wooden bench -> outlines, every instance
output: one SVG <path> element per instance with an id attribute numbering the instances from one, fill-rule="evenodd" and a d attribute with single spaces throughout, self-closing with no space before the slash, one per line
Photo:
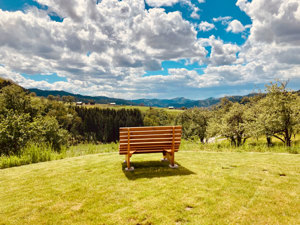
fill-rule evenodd
<path id="1" fill-rule="evenodd" d="M 177 152 L 179 148 L 181 140 L 181 126 L 155 126 L 153 127 L 121 127 L 119 130 L 120 143 L 119 150 L 119 155 L 125 155 L 125 161 L 127 162 L 127 166 L 126 170 L 133 170 L 134 168 L 130 166 L 130 159 L 133 154 L 150 153 L 163 153 L 163 160 L 170 160 L 170 167 L 173 168 L 179 167 L 174 163 L 174 158 L 175 152 Z"/>

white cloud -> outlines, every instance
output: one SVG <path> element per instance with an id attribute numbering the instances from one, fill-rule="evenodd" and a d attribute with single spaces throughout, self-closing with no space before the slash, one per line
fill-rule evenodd
<path id="1" fill-rule="evenodd" d="M 201 41 L 206 42 L 207 45 L 211 46 L 211 53 L 208 59 L 209 61 L 208 63 L 215 66 L 226 65 L 230 65 L 236 63 L 237 63 L 237 54 L 240 50 L 240 47 L 234 44 L 225 43 L 220 39 L 216 39 L 213 35 L 208 38 L 210 39 L 204 39 Z"/>
<path id="2" fill-rule="evenodd" d="M 161 60 L 171 60 L 190 57 L 205 58 L 206 50 L 197 43 L 197 33 L 191 24 L 183 19 L 179 12 L 166 13 L 163 9 L 156 8 L 145 11 L 143 1 L 126 0 L 122 1 L 112 0 L 104 0 L 97 5 L 83 0 L 73 4 L 64 4 L 64 1 L 54 0 L 38 0 L 43 4 L 47 4 L 51 10 L 57 10 L 58 15 L 65 18 L 62 23 L 51 21 L 46 12 L 32 8 L 25 13 L 19 12 L 8 12 L 0 10 L 0 63 L 15 71 L 30 74 L 55 73 L 73 79 L 89 79 L 94 78 L 112 80 L 120 80 L 132 73 L 143 74 L 143 70 L 156 70 L 160 68 Z"/>
<path id="3" fill-rule="evenodd" d="M 152 7 L 170 6 L 171 6 L 181 1 L 182 0 L 145 0 L 148 5 Z"/>
<path id="4" fill-rule="evenodd" d="M 258 0 L 251 2 L 251 3 L 245 0 L 238 0 L 236 4 L 252 18 L 253 22 L 251 30 L 251 34 L 249 38 L 252 41 L 258 41 L 263 42 L 270 43 L 274 42 L 278 44 L 285 44 L 300 45 L 300 4 L 299 0 L 276 0 L 270 1 L 262 0 Z"/>
<path id="5" fill-rule="evenodd" d="M 239 0 L 236 4 L 251 17 L 252 23 L 248 40 L 243 46 L 225 42 L 219 38 L 213 36 L 209 38 L 197 39 L 197 32 L 191 23 L 183 19 L 180 12 L 174 12 L 166 13 L 162 8 L 154 8 L 150 10 L 145 10 L 144 1 L 124 0 L 103 0 L 97 5 L 92 1 L 79 0 L 73 4 L 67 4 L 62 0 L 38 0 L 41 4 L 46 4 L 49 8 L 47 12 L 33 8 L 29 9 L 24 13 L 20 11 L 14 12 L 0 11 L 0 76 L 13 79 L 25 87 L 36 87 L 48 89 L 58 89 L 92 95 L 103 95 L 123 98 L 192 96 L 207 87 L 220 87 L 226 85 L 240 85 L 248 83 L 265 83 L 275 78 L 292 79 L 300 82 L 300 38 L 300 8 L 298 0 L 278 0 L 270 1 L 254 0 L 250 2 Z M 208 64 L 202 75 L 186 69 L 169 69 L 169 75 L 142 76 L 146 70 L 160 70 L 161 61 L 185 59 L 190 63 L 197 62 Z M 67 78 L 67 82 L 56 82 L 52 84 L 45 81 L 38 82 L 31 79 L 25 79 L 20 73 L 33 74 L 49 74 L 56 73 Z M 242 29 L 234 25 L 232 17 L 216 17 L 212 21 L 229 24 L 231 33 Z M 55 12 L 65 20 L 61 23 L 53 21 L 47 16 L 48 12 Z M 208 22 L 202 22 L 202 30 L 211 28 Z M 207 52 L 204 47 L 211 46 L 211 54 L 206 58 Z M 244 29 L 251 26 L 242 25 Z"/>
<path id="6" fill-rule="evenodd" d="M 199 8 L 194 6 L 193 9 L 193 13 L 192 11 L 191 17 L 195 19 L 199 19 L 200 17 L 201 16 L 197 13 L 201 10 Z"/>
<path id="7" fill-rule="evenodd" d="M 190 1 L 192 0 L 145 0 L 148 5 L 152 7 L 173 6 L 172 5 L 179 3 L 187 5 L 192 11 L 191 15 L 191 18 L 198 19 L 200 18 L 200 15 L 198 13 L 200 10 L 197 6 Z M 206 2 L 203 0 L 199 0 L 199 4 L 200 3 Z"/>
<path id="8" fill-rule="evenodd" d="M 213 18 L 214 23 L 215 22 L 221 22 L 223 26 L 224 25 L 225 25 L 229 23 L 229 21 L 233 18 L 231 16 L 227 16 L 223 17 L 219 16 L 221 17 Z"/>
<path id="9" fill-rule="evenodd" d="M 241 23 L 241 22 L 237 20 L 234 20 L 230 22 L 226 30 L 228 32 L 239 33 L 244 31 L 245 29 L 245 28 Z"/>
<path id="10" fill-rule="evenodd" d="M 209 31 L 215 28 L 215 25 L 211 23 L 206 22 L 208 21 L 203 21 L 199 24 L 199 28 L 200 30 L 206 32 L 204 31 Z"/>

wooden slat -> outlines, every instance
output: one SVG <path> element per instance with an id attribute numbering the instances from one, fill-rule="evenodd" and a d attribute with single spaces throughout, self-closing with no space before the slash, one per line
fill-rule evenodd
<path id="1" fill-rule="evenodd" d="M 137 150 L 152 149 L 169 149 L 173 146 L 150 146 L 152 147 L 148 146 L 149 147 L 145 146 L 138 146 L 140 147 L 131 148 L 131 150 Z M 120 151 L 127 151 L 127 149 L 125 148 L 120 148 Z M 179 145 L 178 145 L 174 147 L 176 148 L 174 149 L 179 149 Z"/>
<path id="2" fill-rule="evenodd" d="M 155 145 L 157 146 L 153 145 L 140 145 L 142 146 L 138 146 L 132 147 L 131 145 L 131 149 L 143 149 L 148 148 L 146 149 L 154 148 L 152 149 L 165 148 L 170 148 L 173 146 L 169 145 Z M 120 146 L 120 150 L 127 150 L 127 146 Z M 179 148 L 180 144 L 175 144 L 175 148 Z"/>
<path id="3" fill-rule="evenodd" d="M 149 153 L 160 153 L 165 152 L 165 150 L 159 149 L 157 150 L 147 150 L 139 151 L 135 151 L 134 154 L 138 154 Z M 127 151 L 120 151 L 119 154 L 122 155 L 126 155 L 127 153 Z M 178 149 L 175 149 L 175 152 L 178 152 Z"/>
<path id="4" fill-rule="evenodd" d="M 172 142 L 173 138 L 171 137 L 167 138 L 148 138 L 136 139 L 132 139 L 130 138 L 130 144 L 140 142 L 142 143 L 147 142 L 147 143 L 150 142 L 165 142 L 167 141 Z M 128 141 L 129 139 L 121 139 L 120 142 L 120 143 L 124 144 L 122 143 L 128 143 Z M 180 136 L 179 138 L 174 138 L 175 141 L 181 141 L 181 140 Z"/>
<path id="5" fill-rule="evenodd" d="M 130 131 L 130 135 L 144 135 L 161 134 L 172 134 L 172 130 L 171 129 L 169 130 L 157 130 L 149 131 L 151 130 L 145 131 Z M 127 131 L 120 131 L 120 136 L 127 136 Z M 175 130 L 175 134 L 180 134 L 182 133 L 181 130 Z"/>
<path id="6" fill-rule="evenodd" d="M 120 131 L 127 131 L 128 129 L 129 128 L 131 132 L 132 131 L 147 131 L 152 130 L 150 131 L 155 130 L 166 130 L 173 129 L 173 126 L 155 126 L 151 127 L 123 127 L 119 128 Z M 174 126 L 175 130 L 181 129 L 181 126 Z"/>
<path id="7" fill-rule="evenodd" d="M 130 135 L 130 139 L 132 140 L 134 139 L 151 138 L 171 138 L 174 136 L 171 134 L 149 134 L 147 135 Z M 121 135 L 120 138 L 120 140 L 126 139 L 127 140 L 128 135 Z M 177 133 L 179 134 L 175 134 L 175 138 L 181 138 L 181 133 Z"/>
<path id="8" fill-rule="evenodd" d="M 168 141 L 163 141 L 159 142 L 142 142 L 134 143 L 130 143 L 130 147 L 136 146 L 151 145 L 161 145 L 168 144 L 172 145 L 172 142 Z M 120 147 L 122 145 L 126 146 L 129 144 L 125 143 L 120 143 Z M 179 144 L 181 142 L 179 141 L 174 142 Z"/>

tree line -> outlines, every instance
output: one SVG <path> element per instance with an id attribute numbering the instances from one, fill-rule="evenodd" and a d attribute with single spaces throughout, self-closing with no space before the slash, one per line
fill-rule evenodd
<path id="1" fill-rule="evenodd" d="M 18 155 L 22 154 L 22 149 L 29 144 L 45 144 L 50 146 L 53 150 L 58 151 L 64 146 L 69 145 L 76 144 L 80 142 L 105 143 L 118 141 L 119 126 L 143 126 L 143 118 L 141 112 L 137 109 L 120 109 L 122 110 L 77 107 L 72 106 L 69 101 L 58 101 L 55 99 L 38 98 L 33 94 L 14 84 L 9 84 L 0 88 L 0 155 Z"/>
<path id="2" fill-rule="evenodd" d="M 183 134 L 183 138 L 199 138 L 203 144 L 210 138 L 215 137 L 224 137 L 228 139 L 233 146 L 241 146 L 251 137 L 257 138 L 265 135 L 268 146 L 272 146 L 272 137 L 282 141 L 287 146 L 291 146 L 292 140 L 300 131 L 300 98 L 298 94 L 287 89 L 287 82 L 276 82 L 266 86 L 266 93 L 254 95 L 253 97 L 246 97 L 240 102 L 233 102 L 224 97 L 219 104 L 210 108 L 193 108 L 186 110 L 175 117 L 166 113 L 162 110 L 148 110 L 144 119 L 144 123 L 148 125 L 171 125 L 175 124 L 182 125 Z"/>

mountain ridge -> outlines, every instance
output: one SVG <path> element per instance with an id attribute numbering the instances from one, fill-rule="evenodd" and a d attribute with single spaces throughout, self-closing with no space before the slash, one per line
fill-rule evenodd
<path id="1" fill-rule="evenodd" d="M 143 99 L 128 100 L 117 98 L 112 98 L 104 96 L 90 96 L 78 94 L 74 94 L 69 92 L 57 90 L 43 90 L 35 88 L 27 89 L 31 92 L 35 92 L 37 96 L 42 97 L 47 97 L 48 95 L 59 96 L 75 96 L 76 101 L 87 102 L 92 100 L 99 104 L 108 104 L 113 102 L 119 105 L 139 105 L 155 107 L 167 107 L 172 106 L 176 108 L 180 108 L 185 107 L 185 108 L 200 107 L 209 107 L 216 104 L 220 102 L 222 98 L 215 98 L 211 97 L 203 100 L 194 100 L 188 99 L 184 97 L 178 97 L 171 99 L 160 99 L 154 98 L 150 99 L 142 98 Z M 230 100 L 234 102 L 239 102 L 245 97 L 250 97 L 257 94 L 256 93 L 252 93 L 244 96 L 225 96 Z"/>

